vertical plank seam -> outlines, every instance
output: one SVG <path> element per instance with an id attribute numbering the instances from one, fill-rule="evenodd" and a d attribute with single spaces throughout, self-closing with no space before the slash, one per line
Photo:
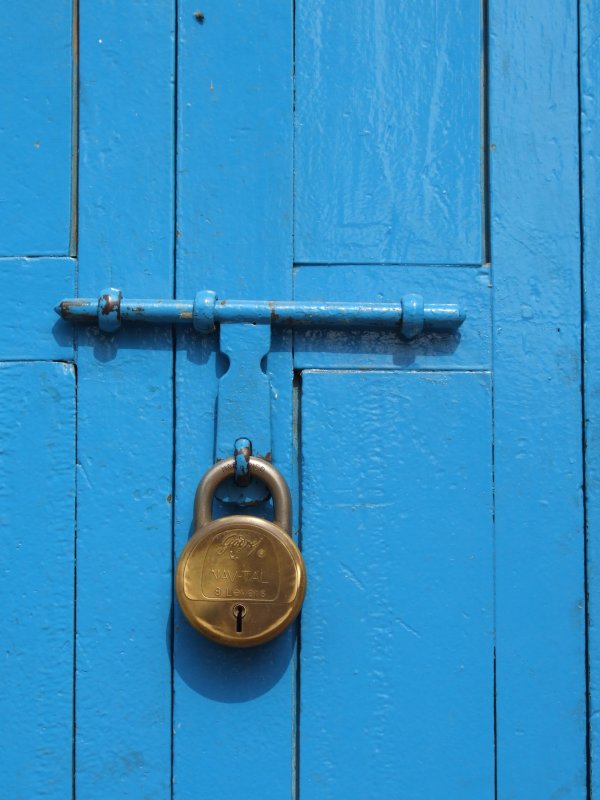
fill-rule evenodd
<path id="1" fill-rule="evenodd" d="M 290 355 L 293 378 L 292 395 L 292 443 L 295 447 L 294 460 L 296 467 L 296 482 L 298 509 L 298 546 L 302 552 L 302 439 L 301 416 L 302 388 L 302 373 L 294 370 L 294 354 L 296 342 L 296 332 L 290 331 Z M 293 722 L 292 743 L 292 800 L 300 800 L 300 709 L 301 695 L 300 654 L 302 642 L 302 614 L 296 624 L 296 653 L 294 681 L 292 691 L 293 710 L 292 715 Z M 292 168 L 291 172 L 292 190 L 292 260 L 290 266 L 291 272 L 292 298 L 296 298 L 296 273 L 294 268 L 296 261 L 296 11 L 296 0 L 292 0 Z"/>
<path id="2" fill-rule="evenodd" d="M 298 523 L 298 547 L 302 550 L 302 503 L 301 418 L 301 397 L 302 375 L 294 369 L 294 356 L 296 336 L 293 330 L 290 334 L 290 354 L 293 377 L 292 398 L 292 443 L 295 448 L 294 456 L 298 507 L 297 517 Z M 296 256 L 295 230 L 296 224 L 296 79 L 297 75 L 296 50 L 296 19 L 297 7 L 296 0 L 292 0 L 292 109 L 291 120 L 292 124 L 291 205 L 291 289 L 292 299 L 296 296 L 295 286 L 296 280 L 295 266 Z M 300 800 L 300 714 L 301 692 L 301 614 L 296 623 L 296 652 L 294 681 L 292 691 L 293 708 L 292 713 L 293 724 L 292 741 L 292 800 Z"/>
<path id="3" fill-rule="evenodd" d="M 69 253 L 74 257 L 74 295 L 79 296 L 79 263 L 77 259 L 78 243 L 79 199 L 79 148 L 80 132 L 79 128 L 80 88 L 80 55 L 79 51 L 80 29 L 80 15 L 79 0 L 73 0 L 72 21 L 72 118 L 71 145 L 72 149 L 71 168 L 71 220 Z M 72 785 L 71 789 L 72 800 L 76 800 L 77 788 L 77 603 L 78 590 L 77 569 L 78 521 L 79 499 L 79 409 L 78 386 L 78 349 L 79 333 L 74 325 L 72 329 L 75 389 L 74 492 L 73 569 L 73 605 L 72 702 Z"/>
<path id="4" fill-rule="evenodd" d="M 302 614 L 296 623 L 296 648 L 295 671 L 293 693 L 293 709 L 294 731 L 293 735 L 292 792 L 292 800 L 300 800 L 300 745 L 301 697 L 301 650 Z M 295 453 L 297 496 L 298 510 L 297 514 L 298 526 L 298 546 L 302 551 L 302 533 L 303 525 L 302 502 L 303 469 L 302 464 L 302 416 L 301 412 L 302 402 L 302 372 L 294 370 L 293 381 L 293 440 L 295 444 Z"/>
<path id="5" fill-rule="evenodd" d="M 482 264 L 489 264 L 491 260 L 490 192 L 490 150 L 489 127 L 489 45 L 488 41 L 489 33 L 489 9 L 488 0 L 481 0 L 481 25 L 482 29 L 481 40 L 481 149 L 481 194 L 482 216 Z"/>
<path id="6" fill-rule="evenodd" d="M 75 412 L 74 451 L 74 514 L 73 537 L 73 626 L 72 649 L 72 749 L 71 757 L 72 765 L 72 784 L 71 788 L 72 800 L 76 799 L 76 775 L 77 753 L 76 747 L 77 737 L 77 719 L 76 710 L 77 688 L 77 546 L 78 512 L 79 494 L 78 490 L 79 464 L 78 441 L 79 424 L 78 389 L 78 373 L 77 366 L 75 362 L 74 367 L 75 384 L 74 389 Z"/>
<path id="7" fill-rule="evenodd" d="M 71 100 L 71 190 L 69 252 L 70 256 L 76 257 L 77 253 L 78 239 L 78 190 L 79 142 L 79 17 L 79 0 L 73 0 L 72 9 L 72 53 Z"/>
<path id="8" fill-rule="evenodd" d="M 482 82 L 481 87 L 482 121 L 482 215 L 483 235 L 482 262 L 488 265 L 490 280 L 493 286 L 491 224 L 490 123 L 489 62 L 489 0 L 481 0 L 482 45 Z M 493 693 L 492 702 L 493 732 L 493 792 L 495 800 L 498 800 L 498 759 L 497 736 L 497 659 L 496 636 L 496 524 L 495 501 L 495 418 L 494 373 L 494 293 L 493 288 L 490 295 L 490 317 L 492 346 L 490 352 L 491 430 L 491 504 L 492 526 L 492 605 L 493 643 L 492 649 Z"/>
<path id="9" fill-rule="evenodd" d="M 177 346 L 177 335 L 173 326 L 171 335 L 172 349 L 172 456 L 171 483 L 171 614 L 170 637 L 171 693 L 170 726 L 171 757 L 170 764 L 170 786 L 169 795 L 171 800 L 174 796 L 174 756 L 175 678 L 174 674 L 175 646 L 175 599 L 173 578 L 175 567 L 175 530 L 176 520 L 175 516 L 176 496 L 176 436 L 177 404 L 176 389 Z M 178 73 L 179 65 L 178 55 L 179 41 L 179 0 L 174 0 L 173 12 L 174 16 L 173 26 L 174 34 L 173 71 L 173 160 L 172 164 L 173 174 L 173 242 L 172 297 L 177 298 L 177 250 L 178 234 L 177 229 L 178 199 Z"/>
<path id="10" fill-rule="evenodd" d="M 586 725 L 585 745 L 586 759 L 586 793 L 588 800 L 592 799 L 591 701 L 590 694 L 589 597 L 588 550 L 588 527 L 587 504 L 588 499 L 586 473 L 587 462 L 586 451 L 586 404 L 585 399 L 586 377 L 585 339 L 585 229 L 583 212 L 584 188 L 582 149 L 582 90 L 581 1 L 576 3 L 577 23 L 577 101 L 579 197 L 580 285 L 580 359 L 581 381 L 581 412 L 582 462 L 583 528 L 584 577 L 585 656 L 585 703 Z"/>
<path id="11" fill-rule="evenodd" d="M 292 0 L 292 155 L 291 184 L 291 218 L 292 256 L 292 270 L 296 260 L 295 236 L 296 214 L 296 205 L 295 201 L 296 195 L 296 0 Z M 295 296 L 294 289 L 294 276 L 292 272 L 292 295 Z"/>

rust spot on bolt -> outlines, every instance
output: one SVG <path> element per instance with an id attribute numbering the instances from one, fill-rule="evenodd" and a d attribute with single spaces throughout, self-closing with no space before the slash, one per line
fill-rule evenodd
<path id="1" fill-rule="evenodd" d="M 66 320 L 75 319 L 80 320 L 84 319 L 88 320 L 92 320 L 96 319 L 96 311 L 90 311 L 84 314 L 74 314 L 74 308 L 81 307 L 88 305 L 83 301 L 68 301 L 70 302 L 61 301 L 58 307 L 59 315 Z"/>
<path id="2" fill-rule="evenodd" d="M 120 301 L 112 302 L 110 294 L 106 294 L 102 296 L 102 297 L 105 302 L 102 311 L 102 315 L 107 315 L 115 311 L 120 316 Z"/>
<path id="3" fill-rule="evenodd" d="M 76 314 L 71 310 L 70 306 L 66 306 L 60 305 L 60 315 L 61 319 L 67 319 L 65 320 L 73 319 L 79 322 L 82 320 L 88 320 L 92 322 L 97 319 L 96 314 L 92 311 L 90 311 L 86 314 Z"/>

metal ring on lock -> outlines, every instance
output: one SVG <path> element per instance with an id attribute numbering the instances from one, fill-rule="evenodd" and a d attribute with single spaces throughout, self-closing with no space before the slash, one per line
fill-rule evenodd
<path id="1" fill-rule="evenodd" d="M 291 497 L 289 488 L 277 469 L 270 462 L 258 457 L 251 456 L 249 460 L 250 473 L 264 482 L 270 492 L 273 499 L 274 513 L 274 522 L 287 532 L 291 532 Z M 235 466 L 235 458 L 231 457 L 218 462 L 206 472 L 196 491 L 194 506 L 194 520 L 196 529 L 206 525 L 212 520 L 212 505 L 214 492 L 221 483 L 234 474 Z"/>

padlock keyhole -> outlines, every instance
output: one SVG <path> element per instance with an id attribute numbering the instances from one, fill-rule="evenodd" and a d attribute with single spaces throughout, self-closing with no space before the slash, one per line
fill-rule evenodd
<path id="1" fill-rule="evenodd" d="M 242 621 L 244 616 L 246 612 L 246 609 L 243 605 L 239 604 L 235 606 L 233 610 L 236 621 L 236 633 L 243 633 L 242 629 L 243 625 Z"/>

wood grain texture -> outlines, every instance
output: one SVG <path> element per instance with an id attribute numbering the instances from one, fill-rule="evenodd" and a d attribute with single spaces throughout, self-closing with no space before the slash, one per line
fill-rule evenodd
<path id="1" fill-rule="evenodd" d="M 306 800 L 347 797 L 468 798 L 481 800 L 494 798 L 493 643 L 493 544 L 491 460 L 491 381 L 488 373 L 303 372 L 302 385 L 302 545 L 310 581 L 303 612 L 301 632 L 300 796 Z"/>
<path id="2" fill-rule="evenodd" d="M 0 451 L 0 493 L 2 532 L 0 547 L 2 570 L 0 585 L 3 653 L 0 677 L 3 686 L 0 715 L 2 794 L 15 800 L 35 798 L 62 800 L 71 797 L 73 722 L 73 637 L 75 517 L 75 370 L 71 363 L 0 363 Z"/>
<path id="3" fill-rule="evenodd" d="M 3 79 L 0 112 L 0 256 L 54 255 L 69 255 L 71 222 L 72 104 L 72 30 L 73 0 L 55 0 L 50 4 L 37 0 L 24 3 L 17 0 L 7 0 L 2 7 L 2 46 L 0 58 L 0 73 Z"/>
<path id="4" fill-rule="evenodd" d="M 586 798 L 585 618 L 582 490 L 579 187 L 578 164 L 577 3 L 571 0 L 556 0 L 540 5 L 492 0 L 490 7 L 490 72 L 491 222 L 494 299 L 494 365 L 496 536 L 497 548 L 497 733 L 499 798 Z"/>
<path id="5" fill-rule="evenodd" d="M 295 262 L 371 263 L 392 262 L 439 263 L 481 263 L 481 227 L 481 0 L 428 0 L 420 2 L 382 0 L 366 3 L 355 0 L 299 0 L 296 4 Z"/>
<path id="6" fill-rule="evenodd" d="M 173 421 L 171 332 L 167 329 L 129 329 L 111 337 L 89 328 L 78 337 L 79 413 L 78 421 L 79 469 L 77 592 L 76 792 L 78 800 L 117 798 L 164 800 L 171 797 L 171 674 L 170 649 Z M 173 283 L 173 128 L 174 6 L 169 2 L 128 4 L 82 0 L 81 7 L 81 105 L 79 294 L 97 295 L 103 287 L 117 284 L 141 296 L 171 296 Z"/>

